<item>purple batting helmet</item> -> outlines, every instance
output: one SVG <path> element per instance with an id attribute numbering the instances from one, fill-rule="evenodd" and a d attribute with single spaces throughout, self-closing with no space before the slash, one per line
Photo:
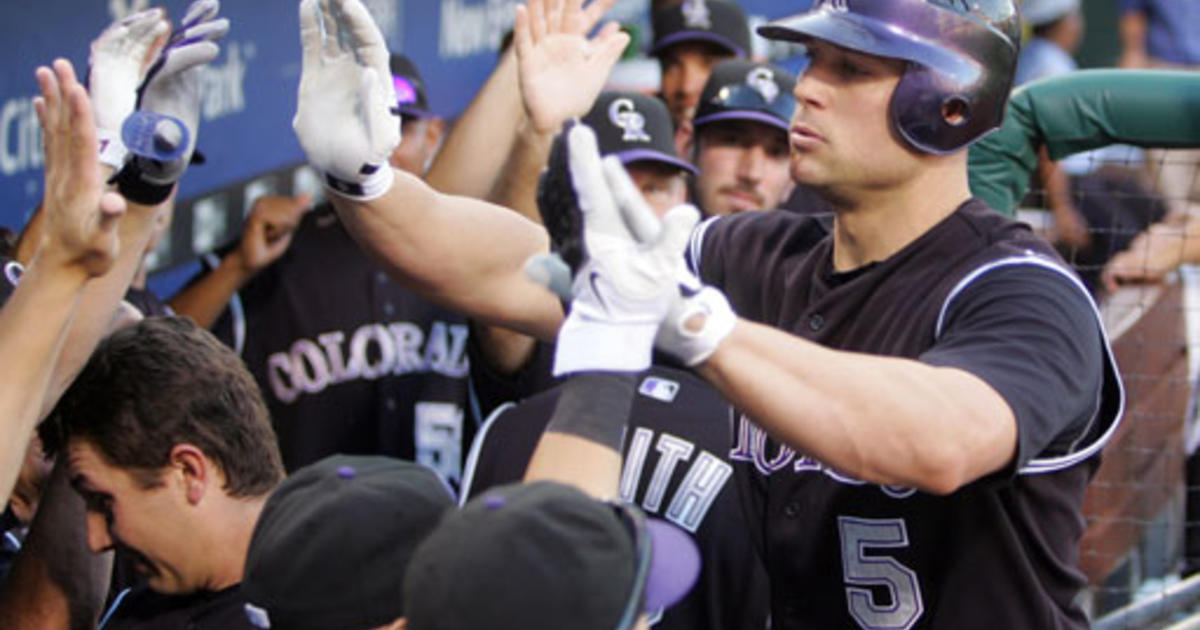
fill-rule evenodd
<path id="1" fill-rule="evenodd" d="M 801 42 L 813 38 L 867 54 L 909 61 L 909 66 L 893 94 L 890 105 L 891 124 L 908 143 L 921 152 L 944 155 L 959 150 L 1000 125 L 1012 86 L 1020 39 L 1020 19 L 1013 0 L 816 0 L 811 11 L 779 20 L 757 29 L 763 37 Z"/>

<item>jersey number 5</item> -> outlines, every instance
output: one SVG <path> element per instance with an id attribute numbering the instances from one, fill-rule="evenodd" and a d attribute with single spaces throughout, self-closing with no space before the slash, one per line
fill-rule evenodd
<path id="1" fill-rule="evenodd" d="M 923 606 L 918 579 L 914 572 L 890 556 L 879 554 L 867 554 L 869 550 L 903 548 L 909 545 L 904 519 L 866 519 L 850 517 L 838 517 L 838 521 L 848 610 L 861 627 L 868 630 L 907 630 L 913 626 L 923 613 Z M 889 597 L 882 602 L 875 597 L 880 587 L 887 590 Z"/>

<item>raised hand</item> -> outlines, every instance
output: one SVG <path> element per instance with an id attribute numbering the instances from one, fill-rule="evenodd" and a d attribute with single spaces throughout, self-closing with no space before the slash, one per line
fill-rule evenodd
<path id="1" fill-rule="evenodd" d="M 528 4 L 517 7 L 514 37 L 519 66 L 519 81 L 527 116 L 537 131 L 553 133 L 568 119 L 586 114 L 604 85 L 612 69 L 629 42 L 629 36 L 621 31 L 615 22 L 608 23 L 590 40 L 586 35 L 616 0 L 597 0 L 586 8 L 582 7 L 583 0 L 528 0 Z"/>
<path id="2" fill-rule="evenodd" d="M 252 276 L 272 263 L 285 253 L 290 244 L 295 231 L 305 213 L 311 208 L 312 196 L 305 194 L 301 194 L 294 197 L 282 196 L 264 196 L 255 201 L 250 213 L 246 219 L 238 252 L 243 271 L 248 276 Z"/>
<path id="3" fill-rule="evenodd" d="M 313 167 L 323 174 L 328 187 L 338 194 L 364 201 L 378 197 L 390 188 L 394 176 L 387 160 L 400 141 L 400 117 L 389 67 L 389 53 L 381 32 L 360 0 L 302 0 L 299 8 L 303 63 L 293 128 Z"/>
<path id="4" fill-rule="evenodd" d="M 577 195 L 585 258 L 573 281 L 574 301 L 559 334 L 554 370 L 556 374 L 595 370 L 634 371 L 648 368 L 657 331 L 678 296 L 678 273 L 683 261 L 683 252 L 700 213 L 690 204 L 673 208 L 660 223 L 616 158 L 600 158 L 593 131 L 583 124 L 574 124 L 564 132 L 571 179 Z"/>
<path id="5" fill-rule="evenodd" d="M 95 121 L 101 141 L 102 162 L 118 170 L 124 163 L 126 155 L 120 136 L 121 125 L 136 107 L 138 86 L 142 83 L 146 72 L 166 41 L 170 28 L 162 9 L 156 8 L 131 15 L 110 25 L 92 42 L 90 51 L 88 84 Z"/>
<path id="6" fill-rule="evenodd" d="M 171 185 L 180 178 L 191 159 L 198 133 L 203 86 L 203 67 L 219 55 L 218 41 L 230 30 L 228 19 L 217 17 L 220 6 L 218 0 L 196 0 L 190 6 L 179 26 L 149 71 L 141 89 L 139 111 L 176 119 L 184 128 L 177 133 L 169 133 L 170 126 L 158 126 L 154 138 L 147 140 L 137 153 L 144 159 L 139 164 L 142 179 L 156 185 Z M 167 161 L 155 159 L 165 146 L 170 148 L 165 152 L 175 156 Z"/>
<path id="7" fill-rule="evenodd" d="M 35 73 L 42 94 L 35 101 L 35 108 L 44 133 L 46 173 L 44 206 L 46 226 L 34 264 L 48 264 L 79 273 L 85 278 L 102 275 L 110 269 L 118 252 L 117 222 L 125 209 L 124 200 L 116 193 L 106 192 L 97 154 L 98 143 L 94 116 L 86 89 L 78 82 L 71 63 L 60 58 L 54 62 L 53 68 L 39 67 Z"/>

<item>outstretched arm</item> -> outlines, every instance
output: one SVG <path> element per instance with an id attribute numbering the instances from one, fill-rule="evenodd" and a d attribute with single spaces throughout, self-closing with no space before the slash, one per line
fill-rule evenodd
<path id="1" fill-rule="evenodd" d="M 584 9 L 579 0 L 534 0 L 526 7 L 518 7 L 514 38 L 519 67 L 520 94 L 524 115 L 502 175 L 497 181 L 489 200 L 514 210 L 533 221 L 540 223 L 536 197 L 540 173 L 546 168 L 551 142 L 568 119 L 582 117 L 589 111 L 629 38 L 618 31 L 618 24 L 610 22 L 590 40 L 588 34 L 613 4 L 613 0 L 597 0 Z M 527 363 L 536 347 L 533 339 L 501 327 L 476 326 L 474 330 L 484 357 L 498 372 L 513 373 Z"/>
<path id="2" fill-rule="evenodd" d="M 483 199 L 488 195 L 499 175 L 516 136 L 516 130 L 522 118 L 522 110 L 518 90 L 515 51 L 509 50 L 502 57 L 491 75 L 466 109 L 454 124 L 425 177 L 426 182 L 436 189 L 444 193 Z M 489 147 L 487 151 L 477 150 L 480 146 Z"/>
<path id="3" fill-rule="evenodd" d="M 7 502 L 33 428 L 41 413 L 66 330 L 73 319 L 83 287 L 90 278 L 103 275 L 112 267 L 118 247 L 117 224 L 126 207 L 121 197 L 105 191 L 97 156 L 98 141 L 86 90 L 79 83 L 69 62 L 59 59 L 52 69 L 39 67 L 37 75 L 42 95 L 34 102 L 45 135 L 46 167 L 45 229 L 36 255 L 9 300 L 0 311 L 0 351 L 7 359 L 0 375 L 0 443 L 8 445 L 0 461 L 0 498 Z M 112 312 L 100 315 L 107 324 Z"/>
<path id="4" fill-rule="evenodd" d="M 973 193 L 1001 212 L 1012 214 L 1020 200 L 1028 190 L 1030 176 L 1037 167 L 1039 148 L 1044 145 L 1050 159 L 1058 160 L 1069 155 L 1118 143 L 1157 148 L 1188 148 L 1200 146 L 1200 122 L 1194 114 L 1200 107 L 1200 75 L 1188 72 L 1155 71 L 1090 70 L 1059 76 L 1032 83 L 1013 92 L 1002 128 L 973 145 L 969 152 L 970 183 Z"/>
<path id="5" fill-rule="evenodd" d="M 178 315 L 191 317 L 199 326 L 208 329 L 212 327 L 237 291 L 261 271 L 279 259 L 288 249 L 294 232 L 305 212 L 311 207 L 311 196 L 302 194 L 295 197 L 277 196 L 265 196 L 256 200 L 245 222 L 238 247 L 229 252 L 215 269 L 172 297 L 169 304 Z"/>
<path id="6" fill-rule="evenodd" d="M 395 96 L 388 75 L 388 54 L 383 38 L 360 0 L 304 0 L 299 7 L 304 60 L 294 128 L 313 166 L 322 173 L 334 194 L 334 203 L 351 234 L 398 280 L 444 305 L 488 323 L 501 323 L 528 333 L 551 338 L 562 316 L 560 306 L 550 294 L 526 279 L 522 270 L 525 259 L 548 248 L 543 229 L 506 209 L 477 200 L 439 193 L 418 178 L 386 167 L 387 157 L 400 140 L 398 118 L 389 112 Z"/>

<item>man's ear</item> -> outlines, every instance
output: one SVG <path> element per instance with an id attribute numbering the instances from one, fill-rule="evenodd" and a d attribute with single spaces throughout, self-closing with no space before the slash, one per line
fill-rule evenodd
<path id="1" fill-rule="evenodd" d="M 211 463 L 200 449 L 194 445 L 186 443 L 174 445 L 169 456 L 170 466 L 181 478 L 189 504 L 196 505 L 201 501 L 207 491 L 209 484 L 215 480 L 214 470 Z"/>
<path id="2" fill-rule="evenodd" d="M 446 130 L 446 121 L 441 117 L 436 116 L 428 119 L 426 124 L 425 131 L 428 146 L 435 147 L 439 147 L 444 139 Z"/>

